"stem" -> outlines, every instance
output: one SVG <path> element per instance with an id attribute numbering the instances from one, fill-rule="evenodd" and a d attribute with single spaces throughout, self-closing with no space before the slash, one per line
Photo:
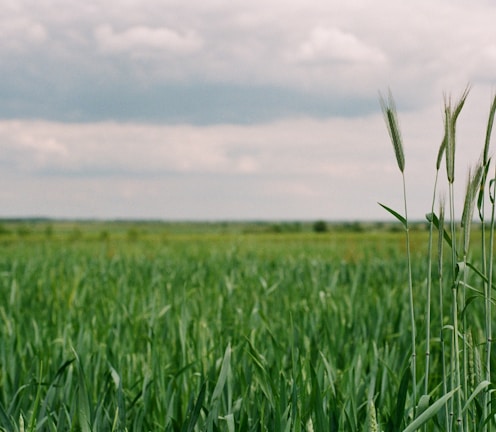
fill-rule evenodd
<path id="1" fill-rule="evenodd" d="M 458 327 L 458 284 L 456 280 L 455 281 L 457 256 L 456 251 L 456 235 L 454 203 L 454 190 L 452 181 L 449 185 L 450 222 L 451 227 L 452 251 L 452 271 L 453 275 L 452 294 L 452 312 L 453 334 L 452 338 L 453 342 L 453 361 L 452 382 L 454 378 L 454 381 L 452 385 L 452 389 L 460 386 L 461 382 L 458 336 L 459 332 Z M 463 431 L 462 412 L 461 392 L 459 390 L 456 394 L 455 425 L 458 430 Z"/>
<path id="2" fill-rule="evenodd" d="M 463 315 L 462 324 L 463 361 L 462 367 L 463 375 L 463 382 L 462 384 L 463 398 L 465 402 L 468 398 L 468 376 L 467 337 L 466 310 Z M 466 304 L 466 296 L 467 274 L 466 268 L 467 260 L 467 255 L 468 254 L 464 253 L 463 262 L 463 277 L 462 298 L 461 300 L 462 308 L 465 308 Z M 469 431 L 468 430 L 468 419 L 469 415 L 467 413 L 464 417 L 465 430 Z"/>
<path id="3" fill-rule="evenodd" d="M 482 274 L 488 276 L 488 279 L 483 281 L 484 298 L 485 318 L 485 326 L 486 342 L 488 341 L 488 337 L 490 325 L 490 322 L 487 321 L 488 317 L 488 301 L 490 294 L 490 282 L 492 278 L 488 274 L 487 256 L 486 241 L 486 235 L 485 222 L 483 218 L 481 221 L 481 236 Z M 487 408 L 488 392 L 487 389 L 484 393 L 483 414 L 483 418 L 487 418 Z M 481 214 L 484 214 L 484 206 L 485 200 L 483 199 L 481 203 Z M 484 426 L 483 430 L 487 432 L 490 427 L 490 422 Z M 489 261 L 489 268 L 491 268 L 492 263 Z M 482 185 L 485 185 L 485 180 L 484 178 Z M 486 345 L 486 349 L 487 351 L 487 343 Z M 486 351 L 486 357 L 488 352 Z"/>
<path id="4" fill-rule="evenodd" d="M 485 300 L 485 314 L 486 320 L 485 324 L 486 328 L 486 370 L 485 379 L 489 381 L 491 380 L 491 355 L 492 333 L 492 317 L 491 294 L 491 288 L 493 277 L 494 238 L 495 234 L 495 219 L 496 215 L 494 197 L 494 187 L 493 185 L 492 200 L 490 235 L 489 253 L 488 264 L 488 280 L 485 286 L 485 290 L 484 294 Z M 488 415 L 488 407 L 490 402 L 489 397 L 490 399 L 489 388 L 484 393 L 484 404 L 483 411 L 484 419 L 486 419 Z M 492 422 L 490 421 L 486 423 L 486 431 L 490 432 L 492 427 Z"/>
<path id="5" fill-rule="evenodd" d="M 412 272 L 411 261 L 410 240 L 408 219 L 406 189 L 406 183 L 404 173 L 402 173 L 405 216 L 406 223 L 405 224 L 406 243 L 407 253 L 408 275 L 409 294 L 410 312 L 411 323 L 412 355 L 411 369 L 412 373 L 412 385 L 413 383 L 412 391 L 413 405 L 414 417 L 416 413 L 417 396 L 416 383 L 416 330 L 415 323 L 414 300 L 413 293 Z"/>
<path id="6" fill-rule="evenodd" d="M 442 373 L 443 395 L 448 393 L 446 358 L 444 332 L 444 323 L 443 316 L 444 318 L 443 293 L 443 265 L 444 253 L 443 255 L 444 247 L 444 203 L 442 203 L 439 214 L 438 241 L 438 273 L 439 295 L 440 321 L 440 336 L 442 364 Z M 451 432 L 452 426 L 449 415 L 449 406 L 448 402 L 445 406 L 445 429 L 447 432 Z"/>
<path id="7" fill-rule="evenodd" d="M 483 249 L 483 271 L 487 276 L 487 280 L 484 285 L 485 311 L 486 342 L 486 380 L 490 381 L 491 374 L 490 359 L 492 337 L 491 316 L 491 295 L 494 248 L 495 205 L 494 187 L 490 181 L 489 186 L 489 194 L 491 202 L 491 216 L 490 235 L 489 258 L 486 257 L 485 242 L 486 242 L 484 221 L 482 221 Z M 484 171 L 483 180 L 481 184 L 481 193 L 483 193 L 486 182 L 486 174 L 489 167 L 489 148 L 490 142 L 496 110 L 496 96 L 493 96 L 493 100 L 490 108 L 483 155 Z M 488 415 L 489 399 L 489 388 L 484 391 L 483 414 L 483 420 L 487 419 Z M 490 432 L 492 427 L 492 421 L 485 422 L 484 431 Z M 484 208 L 485 196 L 482 194 L 482 209 Z M 480 214 L 484 215 L 483 210 Z M 486 263 L 489 263 L 487 268 Z"/>
<path id="8" fill-rule="evenodd" d="M 429 225 L 428 256 L 427 279 L 426 296 L 427 294 L 426 315 L 426 362 L 425 371 L 424 394 L 428 395 L 429 389 L 430 358 L 431 322 L 431 295 L 432 279 L 431 275 L 432 269 L 432 250 L 433 228 L 433 219 L 432 216 Z M 435 179 L 433 196 L 431 210 L 432 215 L 434 212 L 435 200 L 439 170 L 437 170 Z"/>

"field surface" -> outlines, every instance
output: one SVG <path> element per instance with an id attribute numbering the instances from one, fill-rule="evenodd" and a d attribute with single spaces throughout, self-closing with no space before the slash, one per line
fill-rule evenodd
<path id="1" fill-rule="evenodd" d="M 0 430 L 93 431 L 355 431 L 372 430 L 376 418 L 381 430 L 398 431 L 405 427 L 413 415 L 407 401 L 411 350 L 404 234 L 384 230 L 315 232 L 305 229 L 287 233 L 280 229 L 222 229 L 120 225 L 43 226 L 34 228 L 3 228 L 0 244 Z M 417 305 L 424 301 L 426 231 L 412 231 L 413 281 Z M 438 358 L 440 330 L 432 324 L 431 375 L 441 374 Z M 419 387 L 426 347 L 418 347 Z M 423 309 L 419 306 L 416 317 L 420 333 L 424 327 Z M 481 335 L 477 321 L 471 323 L 475 340 Z M 442 423 L 441 414 L 431 422 L 430 431 Z M 479 307 L 476 299 L 470 307 Z"/>

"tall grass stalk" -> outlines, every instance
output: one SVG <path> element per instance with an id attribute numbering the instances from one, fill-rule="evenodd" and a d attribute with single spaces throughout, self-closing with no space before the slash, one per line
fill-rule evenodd
<path id="1" fill-rule="evenodd" d="M 496 168 L 492 179 L 488 180 L 490 165 L 489 147 L 496 110 L 496 96 L 493 97 L 488 119 L 483 152 L 478 164 L 469 172 L 462 214 L 458 224 L 455 212 L 455 184 L 456 128 L 458 118 L 464 106 L 470 90 L 468 85 L 459 99 L 454 103 L 446 96 L 444 102 L 444 137 L 438 153 L 431 211 L 427 216 L 429 227 L 426 291 L 425 303 L 426 323 L 424 393 L 413 408 L 414 418 L 404 431 L 412 431 L 423 425 L 427 431 L 427 418 L 439 407 L 437 413 L 444 410 L 444 419 L 438 416 L 438 425 L 443 425 L 446 431 L 474 431 L 490 432 L 494 427 L 493 386 L 491 382 L 492 320 L 492 298 L 496 225 Z M 403 198 L 405 202 L 405 217 L 383 205 L 382 206 L 403 223 L 407 232 L 407 259 L 411 262 L 408 235 L 408 226 L 403 153 L 394 105 L 390 93 L 387 101 L 381 97 L 381 105 L 395 151 L 398 165 L 403 176 Z M 438 271 L 441 362 L 432 363 L 431 355 L 431 311 L 431 304 L 433 252 L 433 234 L 434 226 L 438 228 Z M 440 200 L 439 218 L 434 214 L 439 170 L 444 154 L 448 190 L 448 199 L 446 208 L 444 199 Z M 481 224 L 481 255 L 472 254 L 471 247 L 472 225 L 476 203 Z M 490 231 L 488 237 L 486 232 L 485 203 L 487 190 L 491 205 Z M 445 272 L 444 249 L 446 243 L 451 250 L 451 272 Z M 478 340 L 476 336 L 485 334 L 485 355 L 483 368 Z M 413 344 L 415 342 L 415 316 L 413 312 L 413 294 L 411 291 L 410 302 Z M 431 390 L 431 367 L 436 367 L 436 376 L 442 376 L 441 380 Z M 436 401 L 429 405 L 431 394 L 443 393 Z M 450 333 L 451 345 L 446 345 L 446 332 Z M 472 262 L 473 258 L 482 259 L 482 265 Z M 451 293 L 450 304 L 445 304 Z M 411 290 L 411 277 L 409 273 L 409 285 Z M 412 351 L 415 358 L 415 346 Z"/>
<path id="2" fill-rule="evenodd" d="M 445 329 L 444 320 L 444 295 L 443 291 L 444 281 L 443 275 L 444 247 L 444 220 L 445 204 L 443 198 L 440 203 L 438 226 L 438 273 L 439 295 L 439 306 L 440 328 L 441 359 L 442 371 L 442 382 L 443 394 L 447 394 L 448 388 L 446 361 L 446 356 L 444 334 Z M 450 420 L 449 406 L 448 402 L 445 406 L 445 429 L 447 432 L 451 431 L 452 422 Z"/>
<path id="3" fill-rule="evenodd" d="M 430 400 L 429 391 L 430 364 L 431 346 L 431 309 L 432 275 L 433 247 L 433 236 L 435 221 L 435 216 L 434 209 L 436 201 L 439 172 L 441 166 L 446 145 L 446 140 L 443 139 L 439 148 L 436 164 L 436 172 L 433 191 L 431 207 L 431 212 L 426 216 L 429 223 L 429 232 L 427 258 L 426 296 L 426 310 L 425 308 L 426 323 L 425 328 L 426 332 L 425 355 L 424 395 L 423 397 L 428 401 Z M 423 432 L 427 432 L 427 425 L 424 425 Z"/>
<path id="4" fill-rule="evenodd" d="M 394 149 L 398 167 L 402 176 L 404 211 L 404 218 L 400 217 L 395 211 L 391 212 L 396 215 L 403 223 L 405 230 L 407 256 L 408 276 L 409 303 L 411 327 L 412 357 L 411 357 L 413 413 L 415 417 L 417 400 L 416 355 L 416 330 L 412 274 L 411 255 L 408 213 L 405 172 L 405 160 L 402 141 L 397 114 L 396 107 L 391 92 L 389 92 L 387 100 L 381 96 L 381 105 L 391 141 Z"/>
<path id="5" fill-rule="evenodd" d="M 485 302 L 485 334 L 486 338 L 485 361 L 485 377 L 487 381 L 491 381 L 491 358 L 492 336 L 492 309 L 491 296 L 493 276 L 494 236 L 495 238 L 496 212 L 495 188 L 496 182 L 493 181 L 489 189 L 490 193 L 491 209 L 489 244 L 488 270 L 487 271 L 488 279 L 485 285 L 484 294 Z M 483 416 L 484 420 L 488 417 L 488 413 L 490 401 L 490 396 L 489 389 L 487 389 L 484 395 Z M 490 432 L 492 423 L 491 421 L 486 423 L 486 430 Z M 496 178 L 496 168 L 495 170 L 495 180 Z"/>
<path id="6" fill-rule="evenodd" d="M 461 225 L 463 232 L 463 241 L 462 245 L 463 261 L 458 264 L 458 270 L 462 275 L 459 280 L 463 278 L 461 300 L 464 310 L 467 303 L 467 282 L 468 272 L 467 268 L 471 228 L 476 195 L 479 189 L 482 175 L 482 162 L 475 169 L 473 175 L 470 170 L 467 184 L 464 205 L 461 221 Z M 463 339 L 463 378 L 462 387 L 464 400 L 468 400 L 468 353 L 469 345 L 467 339 L 467 314 L 465 310 L 462 317 Z M 464 415 L 464 423 L 465 429 L 468 430 L 468 415 Z"/>
<path id="7" fill-rule="evenodd" d="M 479 218 L 481 223 L 481 235 L 482 273 L 488 277 L 483 281 L 484 291 L 485 317 L 485 326 L 486 346 L 485 379 L 490 382 L 491 368 L 491 341 L 492 337 L 491 322 L 491 289 L 493 266 L 494 233 L 495 219 L 495 203 L 493 190 L 489 189 L 491 205 L 490 234 L 489 254 L 488 256 L 486 245 L 486 231 L 484 214 L 485 210 L 485 195 L 488 171 L 490 166 L 489 149 L 496 108 L 496 94 L 491 103 L 487 125 L 483 154 L 482 159 L 483 168 L 478 199 Z M 484 394 L 483 411 L 483 418 L 486 419 L 488 415 L 489 392 L 487 389 Z M 484 429 L 486 431 L 491 431 L 491 422 L 487 422 Z"/>
<path id="8" fill-rule="evenodd" d="M 445 129 L 446 151 L 446 166 L 449 189 L 449 199 L 450 221 L 452 261 L 452 274 L 455 275 L 457 271 L 456 226 L 454 189 L 455 171 L 456 137 L 456 123 L 459 115 L 464 105 L 470 89 L 467 87 L 454 108 L 452 106 L 451 99 L 445 100 Z M 452 323 L 453 327 L 452 342 L 452 384 L 451 388 L 458 388 L 462 383 L 460 359 L 459 356 L 459 321 L 458 323 L 459 311 L 458 296 L 459 280 L 455 280 L 452 285 Z M 460 431 L 463 431 L 462 411 L 462 394 L 457 390 L 454 416 L 457 427 Z"/>
<path id="9" fill-rule="evenodd" d="M 424 389 L 424 394 L 429 395 L 430 356 L 431 346 L 431 308 L 432 274 L 433 246 L 434 216 L 434 209 L 436 201 L 439 173 L 446 145 L 446 140 L 443 139 L 438 151 L 438 155 L 436 163 L 436 172 L 434 184 L 431 208 L 431 213 L 427 217 L 429 224 L 428 254 L 427 265 L 426 296 L 426 349 Z"/>
<path id="10" fill-rule="evenodd" d="M 496 96 L 491 104 L 483 154 L 475 168 L 469 171 L 462 214 L 458 224 L 455 209 L 455 173 L 457 120 L 464 106 L 470 90 L 468 85 L 459 99 L 452 104 L 451 98 L 445 98 L 444 109 L 444 137 L 438 152 L 431 211 L 427 216 L 429 228 L 425 306 L 425 353 L 424 393 L 417 403 L 416 388 L 416 327 L 411 272 L 408 272 L 410 316 L 412 328 L 412 348 L 413 406 L 414 420 L 409 427 L 419 424 L 429 402 L 431 367 L 431 314 L 433 249 L 432 245 L 434 226 L 438 227 L 438 263 L 439 305 L 442 383 L 438 383 L 432 392 L 442 389 L 443 396 L 431 406 L 440 406 L 440 400 L 444 403 L 445 430 L 468 431 L 474 429 L 486 432 L 491 429 L 492 419 L 488 418 L 490 406 L 491 355 L 492 333 L 491 329 L 492 303 L 491 297 L 493 273 L 494 239 L 496 228 L 496 177 L 489 181 L 489 195 L 492 205 L 489 247 L 487 247 L 484 214 L 485 190 L 490 163 L 489 144 L 496 108 Z M 403 181 L 404 217 L 388 207 L 381 205 L 403 223 L 406 231 L 407 257 L 409 268 L 411 263 L 405 175 L 405 160 L 395 107 L 390 92 L 387 99 L 381 97 L 381 105 Z M 484 299 L 483 304 L 484 316 L 483 323 L 486 340 L 485 372 L 483 377 L 480 372 L 480 358 L 477 344 L 472 341 L 472 323 L 469 319 L 472 306 L 480 298 Z M 470 243 L 474 213 L 476 202 L 482 227 L 481 254 L 483 263 L 481 271 L 470 260 Z M 444 156 L 446 164 L 446 174 L 448 186 L 448 216 L 445 230 L 445 210 L 444 199 L 440 205 L 440 218 L 435 217 L 434 208 L 436 200 L 439 171 Z M 444 269 L 443 251 L 445 240 L 451 250 L 451 270 L 449 279 L 445 278 Z M 444 289 L 448 286 L 451 292 L 448 321 L 445 322 L 444 308 L 445 300 Z M 482 290 L 468 281 L 470 271 L 476 276 L 483 286 Z M 446 331 L 450 332 L 451 340 L 450 349 L 446 349 L 445 338 Z"/>

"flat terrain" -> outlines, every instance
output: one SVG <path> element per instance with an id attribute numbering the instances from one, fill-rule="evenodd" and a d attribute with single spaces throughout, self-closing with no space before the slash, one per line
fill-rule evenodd
<path id="1" fill-rule="evenodd" d="M 399 431 L 411 414 L 402 399 L 411 354 L 406 262 L 403 232 L 382 226 L 341 225 L 321 233 L 313 232 L 311 224 L 189 224 L 22 221 L 7 221 L 1 225 L 0 248 L 0 430 L 48 430 L 151 430 L 273 431 L 308 430 L 368 430 L 372 405 L 383 430 Z M 419 333 L 424 329 L 426 230 L 412 230 L 413 269 Z M 439 313 L 433 313 L 432 377 L 440 374 Z M 418 350 L 420 384 L 425 347 Z M 480 323 L 472 323 L 473 338 L 480 340 Z M 476 299 L 470 307 L 481 307 Z"/>

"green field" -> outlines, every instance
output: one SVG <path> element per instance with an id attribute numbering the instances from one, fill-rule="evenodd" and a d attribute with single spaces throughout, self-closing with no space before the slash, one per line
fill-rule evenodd
<path id="1" fill-rule="evenodd" d="M 305 227 L 290 233 L 237 225 L 183 225 L 82 224 L 37 222 L 29 225 L 4 224 L 0 242 L 0 430 L 99 431 L 115 430 L 158 431 L 355 431 L 374 430 L 374 415 L 383 431 L 399 431 L 413 419 L 409 366 L 411 351 L 404 235 L 386 230 L 332 230 L 318 234 Z M 419 335 L 425 331 L 426 230 L 412 231 L 413 275 Z M 439 383 L 441 374 L 439 309 L 433 295 L 430 381 Z M 473 345 L 483 350 L 482 321 L 470 320 Z M 421 389 L 425 347 L 418 345 L 418 385 Z M 428 431 L 443 425 L 443 409 L 430 420 Z M 470 304 L 472 316 L 483 310 L 483 302 L 475 298 Z M 443 394 L 441 387 L 432 385 L 433 401 Z"/>

